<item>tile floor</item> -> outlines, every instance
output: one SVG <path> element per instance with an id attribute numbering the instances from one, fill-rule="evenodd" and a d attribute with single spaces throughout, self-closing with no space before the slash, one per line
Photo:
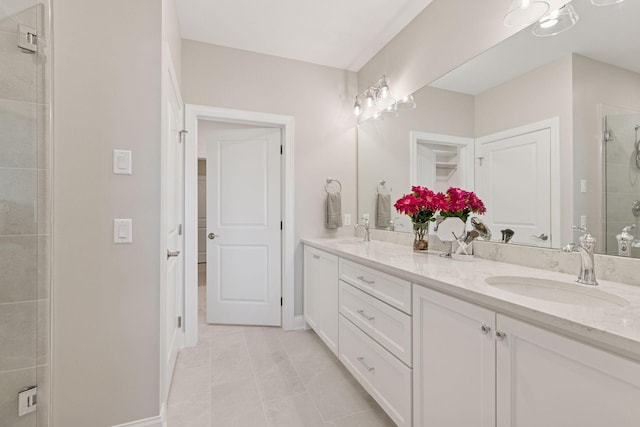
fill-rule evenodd
<path id="1" fill-rule="evenodd" d="M 308 427 L 382 427 L 395 425 L 312 331 L 296 331 L 286 332 L 279 328 L 208 325 L 204 323 L 204 287 L 200 287 L 200 339 L 197 347 L 185 349 L 179 354 L 168 405 L 168 427 Z"/>

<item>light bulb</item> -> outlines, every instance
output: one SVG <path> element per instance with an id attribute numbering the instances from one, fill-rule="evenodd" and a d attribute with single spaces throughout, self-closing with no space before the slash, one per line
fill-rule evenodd
<path id="1" fill-rule="evenodd" d="M 386 77 L 383 76 L 383 77 L 380 88 L 379 98 L 384 99 L 388 97 L 389 97 L 389 90 L 388 83 Z"/>
<path id="2" fill-rule="evenodd" d="M 365 98 L 365 103 L 368 108 L 369 108 L 373 107 L 375 100 L 371 91 L 372 90 L 367 90 Z"/>
<path id="3" fill-rule="evenodd" d="M 357 96 L 356 96 L 353 108 L 353 111 L 355 116 L 359 116 L 362 112 L 362 108 L 360 104 Z"/>

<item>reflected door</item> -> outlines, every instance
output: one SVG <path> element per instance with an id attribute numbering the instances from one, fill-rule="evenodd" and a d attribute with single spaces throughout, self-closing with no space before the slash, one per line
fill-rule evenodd
<path id="1" fill-rule="evenodd" d="M 549 128 L 537 131 L 494 140 L 488 140 L 478 143 L 477 148 L 478 163 L 477 176 L 478 195 L 484 202 L 487 208 L 487 212 L 483 219 L 491 229 L 494 236 L 500 237 L 500 230 L 510 229 L 515 232 L 512 242 L 551 248 L 551 181 L 550 155 L 551 132 Z"/>
<path id="2" fill-rule="evenodd" d="M 207 322 L 212 323 L 266 325 L 281 325 L 281 177 L 280 158 L 281 134 L 279 129 L 268 128 L 227 131 L 219 131 L 207 142 Z"/>

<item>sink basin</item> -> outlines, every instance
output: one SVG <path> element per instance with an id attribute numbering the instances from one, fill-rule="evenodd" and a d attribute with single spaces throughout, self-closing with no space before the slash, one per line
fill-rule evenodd
<path id="1" fill-rule="evenodd" d="M 524 296 L 554 302 L 587 307 L 599 307 L 603 308 L 612 307 L 622 307 L 628 304 L 628 301 L 615 295 L 593 288 L 588 288 L 575 283 L 568 283 L 551 280 L 528 277 L 504 276 L 496 276 L 485 279 L 486 283 L 498 289 Z"/>

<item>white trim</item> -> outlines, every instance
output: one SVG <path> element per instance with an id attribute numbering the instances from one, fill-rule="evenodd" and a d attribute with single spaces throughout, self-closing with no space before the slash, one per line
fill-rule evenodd
<path id="1" fill-rule="evenodd" d="M 418 141 L 427 141 L 445 145 L 461 147 L 459 153 L 462 179 L 461 180 L 461 186 L 469 191 L 475 191 L 474 178 L 474 151 L 475 147 L 473 138 L 417 131 L 410 131 L 410 185 L 417 185 L 417 165 L 415 159 L 417 159 L 417 147 Z"/>
<path id="2" fill-rule="evenodd" d="M 561 199 L 561 186 L 560 155 L 560 118 L 558 116 L 506 130 L 475 139 L 475 152 L 480 153 L 479 147 L 484 143 L 496 141 L 546 129 L 550 129 L 550 178 L 551 186 L 550 191 L 551 215 L 550 248 L 557 248 L 561 247 L 562 236 Z M 479 179 L 479 170 L 476 168 L 476 180 Z"/>
<path id="3" fill-rule="evenodd" d="M 293 329 L 296 330 L 303 330 L 308 329 L 308 327 L 305 320 L 303 315 L 298 315 L 300 316 L 295 316 L 294 321 L 294 325 Z"/>
<path id="4" fill-rule="evenodd" d="M 283 221 L 284 221 L 282 262 L 283 268 L 283 288 L 282 327 L 286 330 L 296 329 L 296 322 L 294 314 L 294 160 L 294 117 L 290 116 L 198 105 L 187 104 L 185 108 L 185 127 L 188 131 L 185 150 L 185 342 L 185 346 L 197 345 L 198 335 L 197 225 L 197 171 L 198 149 L 198 120 L 208 120 L 257 125 L 277 126 L 283 129 L 283 163 L 284 167 L 283 188 Z"/>
<path id="5" fill-rule="evenodd" d="M 153 417 L 121 424 L 112 427 L 165 427 L 166 423 L 162 416 Z"/>
<path id="6" fill-rule="evenodd" d="M 166 354 L 166 300 L 166 267 L 167 263 L 166 250 L 166 218 L 165 211 L 167 180 L 165 163 L 167 155 L 168 137 L 165 133 L 166 125 L 168 118 L 167 106 L 168 88 L 170 84 L 175 89 L 179 104 L 184 105 L 182 100 L 170 50 L 168 44 L 164 42 L 162 53 L 161 121 L 160 164 L 160 180 L 161 184 L 160 199 L 160 279 L 160 315 L 159 319 L 160 339 L 160 367 L 160 403 L 162 408 L 168 398 L 170 383 L 168 378 Z M 178 348 L 182 347 L 182 343 L 184 339 L 184 332 L 178 335 Z"/>

